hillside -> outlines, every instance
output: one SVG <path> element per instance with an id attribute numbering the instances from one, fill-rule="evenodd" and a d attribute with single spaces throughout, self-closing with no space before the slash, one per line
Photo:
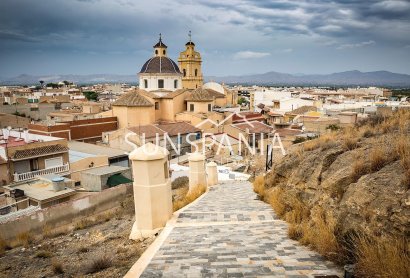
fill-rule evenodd
<path id="1" fill-rule="evenodd" d="M 271 171 L 263 179 L 259 177 L 255 182 L 255 189 L 266 202 L 270 203 L 280 217 L 292 224 L 288 232 L 290 237 L 310 246 L 323 255 L 341 264 L 356 263 L 356 274 L 360 277 L 409 277 L 410 271 L 409 251 L 406 242 L 410 233 L 410 111 L 402 111 L 390 117 L 374 116 L 353 128 L 327 134 L 318 139 L 306 142 L 295 147 L 291 153 L 276 163 Z"/>

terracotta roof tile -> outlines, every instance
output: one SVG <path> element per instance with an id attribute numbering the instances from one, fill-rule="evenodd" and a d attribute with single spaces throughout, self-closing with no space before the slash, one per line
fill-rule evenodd
<path id="1" fill-rule="evenodd" d="M 179 133 L 181 134 L 194 133 L 200 132 L 201 130 L 190 124 L 185 122 L 178 122 L 174 123 L 158 124 L 156 125 L 162 130 L 166 132 L 170 136 L 175 136 Z"/>
<path id="2" fill-rule="evenodd" d="M 152 138 L 156 137 L 156 134 L 159 134 L 159 136 L 162 136 L 165 132 L 160 129 L 154 125 L 145 125 L 141 126 L 138 126 L 130 127 L 127 129 L 141 136 L 144 134 L 145 134 L 145 138 Z"/>
<path id="3" fill-rule="evenodd" d="M 213 101 L 214 97 L 214 93 L 210 92 L 210 90 L 201 88 L 198 88 L 191 92 L 189 92 L 185 100 L 190 101 L 201 101 L 206 102 Z"/>
<path id="4" fill-rule="evenodd" d="M 153 106 L 153 104 L 143 96 L 141 95 L 139 91 L 130 91 L 122 96 L 111 105 L 116 106 L 123 106 L 148 107 Z"/>
<path id="5" fill-rule="evenodd" d="M 250 133 L 270 133 L 274 130 L 273 127 L 269 126 L 258 121 L 253 121 L 251 122 L 247 122 L 235 124 L 232 125 L 244 131 L 246 131 L 248 128 Z"/>
<path id="6" fill-rule="evenodd" d="M 31 157 L 45 156 L 46 155 L 56 153 L 61 153 L 69 151 L 68 147 L 64 146 L 60 144 L 56 144 L 54 145 L 49 145 L 28 149 L 22 150 L 18 150 L 13 154 L 12 159 L 14 160 L 18 160 Z"/>

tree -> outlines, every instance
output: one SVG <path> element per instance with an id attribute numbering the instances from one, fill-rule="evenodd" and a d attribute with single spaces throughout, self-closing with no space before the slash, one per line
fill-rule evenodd
<path id="1" fill-rule="evenodd" d="M 87 99 L 87 100 L 92 101 L 97 101 L 98 97 L 98 93 L 93 91 L 84 91 L 83 94 Z"/>
<path id="2" fill-rule="evenodd" d="M 44 83 L 44 82 L 45 81 L 41 80 L 39 82 L 41 86 L 42 88 Z"/>

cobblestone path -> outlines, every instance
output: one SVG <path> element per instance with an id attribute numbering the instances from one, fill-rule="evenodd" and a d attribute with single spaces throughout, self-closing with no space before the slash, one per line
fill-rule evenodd
<path id="1" fill-rule="evenodd" d="M 324 260 L 321 256 L 287 237 L 287 224 L 277 218 L 269 205 L 258 200 L 249 182 L 229 182 L 212 187 L 207 194 L 180 213 L 172 225 L 172 229 L 162 244 L 150 260 L 140 277 L 294 277 L 341 277 L 341 271 L 328 261 Z"/>

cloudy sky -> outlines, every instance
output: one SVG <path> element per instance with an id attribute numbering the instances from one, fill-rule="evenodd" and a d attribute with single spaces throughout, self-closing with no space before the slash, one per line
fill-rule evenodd
<path id="1" fill-rule="evenodd" d="M 192 30 L 192 37 L 203 57 L 203 68 L 205 75 L 236 75 L 274 71 L 290 73 L 329 73 L 355 69 L 363 71 L 385 70 L 410 74 L 410 1 L 344 0 L 311 0 L 289 1 L 246 0 L 55 0 L 0 0 L 0 76 L 9 77 L 24 73 L 36 75 L 49 74 L 87 74 L 98 73 L 135 74 L 152 54 L 152 46 L 157 42 L 160 31 L 174 61 L 188 39 L 188 31 Z"/>

